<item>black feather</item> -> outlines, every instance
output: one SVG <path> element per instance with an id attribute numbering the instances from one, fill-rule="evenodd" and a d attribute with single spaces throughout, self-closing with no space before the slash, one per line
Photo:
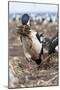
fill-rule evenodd
<path id="1" fill-rule="evenodd" d="M 53 51 L 54 53 L 55 48 L 58 44 L 58 34 L 56 34 L 49 42 L 49 53 L 50 55 Z"/>
<path id="2" fill-rule="evenodd" d="M 38 33 L 37 32 L 36 36 L 39 41 L 40 41 L 40 37 Z"/>
<path id="3" fill-rule="evenodd" d="M 37 31 L 36 36 L 40 43 L 41 43 L 41 42 L 40 38 L 42 34 L 40 35 Z"/>

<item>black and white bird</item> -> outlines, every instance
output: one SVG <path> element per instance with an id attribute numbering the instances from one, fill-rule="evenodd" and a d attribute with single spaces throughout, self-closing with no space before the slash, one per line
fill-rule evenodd
<path id="1" fill-rule="evenodd" d="M 31 59 L 35 60 L 37 64 L 40 64 L 42 60 L 41 57 L 43 53 L 43 47 L 42 43 L 43 41 L 43 37 L 42 33 L 38 33 L 34 30 L 32 30 L 28 24 L 30 20 L 29 19 L 29 15 L 28 14 L 24 14 L 22 17 L 22 26 L 18 26 L 18 33 L 20 33 L 22 43 L 24 51 L 25 56 L 29 62 Z"/>
<path id="2" fill-rule="evenodd" d="M 52 37 L 51 38 L 51 39 L 46 38 L 45 41 L 45 46 L 47 47 L 48 53 L 49 54 L 51 54 L 53 52 L 57 52 L 58 54 L 58 32 Z M 44 43 L 43 42 L 43 44 L 44 44 Z"/>

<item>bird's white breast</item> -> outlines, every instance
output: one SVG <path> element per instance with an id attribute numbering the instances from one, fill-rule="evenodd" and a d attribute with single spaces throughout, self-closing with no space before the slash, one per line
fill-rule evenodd
<path id="1" fill-rule="evenodd" d="M 22 38 L 23 48 L 24 49 L 24 53 L 27 58 L 34 57 L 35 59 L 38 59 L 39 58 L 39 54 L 40 54 L 42 48 L 42 43 L 39 42 L 39 40 L 37 39 L 36 34 L 37 32 L 34 31 L 33 30 L 31 30 L 31 33 L 29 34 L 30 39 L 28 39 L 28 37 L 24 37 Z M 31 45 L 32 47 L 30 48 Z M 30 40 L 31 39 L 31 40 Z"/>
<path id="2" fill-rule="evenodd" d="M 38 55 L 40 52 L 42 47 L 42 43 L 40 43 L 36 36 L 36 34 L 37 32 L 31 30 L 30 36 L 32 41 L 32 46 L 33 48 L 36 52 Z"/>

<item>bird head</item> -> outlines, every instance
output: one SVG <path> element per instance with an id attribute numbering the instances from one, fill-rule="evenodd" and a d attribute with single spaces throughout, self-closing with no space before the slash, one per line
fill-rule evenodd
<path id="1" fill-rule="evenodd" d="M 30 17 L 28 14 L 23 14 L 21 20 L 22 18 L 21 22 L 22 20 L 22 25 L 27 25 L 29 21 Z"/>
<path id="2" fill-rule="evenodd" d="M 28 35 L 30 32 L 30 24 L 29 26 L 30 22 L 30 16 L 27 14 L 23 14 L 21 18 L 22 24 L 22 25 L 17 26 L 16 30 L 17 28 L 17 33 L 23 35 Z"/>

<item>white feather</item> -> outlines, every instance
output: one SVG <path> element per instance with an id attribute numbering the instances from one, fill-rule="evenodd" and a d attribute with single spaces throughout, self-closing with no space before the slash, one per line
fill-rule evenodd
<path id="1" fill-rule="evenodd" d="M 29 38 L 30 36 L 31 40 L 28 39 L 28 37 L 23 37 L 22 40 L 23 45 L 24 53 L 27 59 L 28 58 L 30 62 L 31 57 L 33 57 L 34 55 L 35 59 L 38 59 L 39 57 L 40 51 L 41 53 L 42 43 L 40 43 L 36 36 L 36 33 L 38 33 L 32 30 L 30 30 L 31 32 L 29 35 Z M 32 48 L 30 48 L 30 47 L 32 43 Z"/>
<path id="2" fill-rule="evenodd" d="M 59 50 L 58 46 L 55 47 L 56 52 L 60 51 Z"/>
<path id="3" fill-rule="evenodd" d="M 36 36 L 36 34 L 37 32 L 31 30 L 31 32 L 30 36 L 32 41 L 32 45 L 38 55 L 40 52 L 42 47 L 42 43 L 40 43 Z"/>

